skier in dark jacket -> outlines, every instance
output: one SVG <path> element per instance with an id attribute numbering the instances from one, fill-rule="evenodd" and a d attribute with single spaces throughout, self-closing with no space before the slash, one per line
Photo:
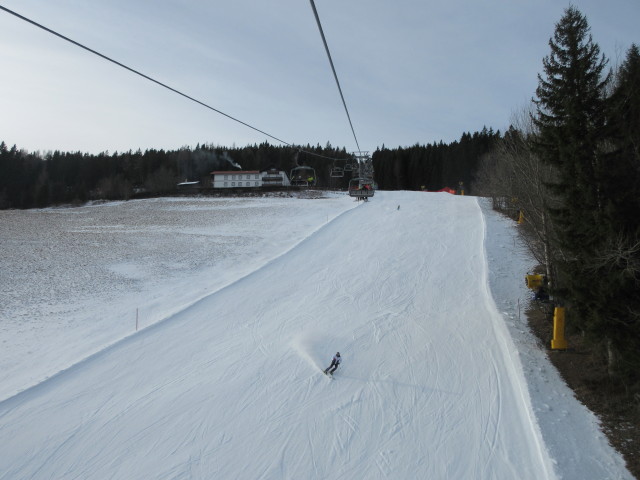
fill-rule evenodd
<path id="1" fill-rule="evenodd" d="M 325 372 L 323 373 L 332 375 L 336 370 L 341 362 L 341 357 L 339 352 L 337 352 L 335 356 L 333 358 L 331 364 L 328 368 L 323 371 Z"/>

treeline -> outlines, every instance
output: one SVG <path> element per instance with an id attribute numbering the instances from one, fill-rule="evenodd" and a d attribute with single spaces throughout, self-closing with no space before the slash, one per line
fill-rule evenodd
<path id="1" fill-rule="evenodd" d="M 470 133 L 464 133 L 459 140 L 448 144 L 441 142 L 436 144 L 420 145 L 404 148 L 388 149 L 384 147 L 375 151 L 372 157 L 376 180 L 380 189 L 387 190 L 439 190 L 445 187 L 456 189 L 462 181 L 467 187 L 475 175 L 480 160 L 493 146 L 495 142 L 501 138 L 500 132 L 496 132 L 485 127 L 480 132 Z"/>
<path id="2" fill-rule="evenodd" d="M 545 269 L 551 293 L 556 304 L 566 308 L 568 325 L 600 348 L 611 378 L 620 380 L 640 402 L 640 52 L 636 44 L 630 47 L 622 64 L 615 71 L 608 68 L 608 61 L 592 38 L 587 20 L 575 7 L 569 7 L 556 26 L 554 35 L 550 42 L 551 52 L 543 61 L 544 73 L 539 74 L 536 94 L 529 111 L 524 110 L 515 124 L 483 159 L 474 183 L 475 191 L 492 197 L 496 208 L 523 213 L 525 237 L 532 252 Z"/>
<path id="3" fill-rule="evenodd" d="M 202 185 L 210 185 L 212 170 L 263 170 L 274 168 L 288 172 L 297 165 L 306 165 L 315 169 L 321 185 L 327 185 L 329 181 L 329 164 L 328 159 L 301 152 L 296 148 L 284 146 L 273 146 L 267 143 L 239 148 L 230 148 L 206 144 L 169 151 L 153 149 L 135 152 L 90 154 L 79 152 L 64 152 L 30 153 L 19 149 L 15 146 L 8 148 L 5 142 L 0 142 L 0 208 L 33 208 L 59 204 L 80 203 L 95 199 L 129 199 L 136 196 L 153 196 L 176 192 L 177 183 L 185 180 L 201 181 Z M 304 151 L 330 158 L 348 158 L 346 151 L 327 145 L 323 147 L 302 146 Z"/>
<path id="4" fill-rule="evenodd" d="M 351 158 L 344 148 L 335 148 L 328 144 L 324 147 L 307 145 L 300 148 L 263 144 L 236 148 L 231 148 L 206 144 L 169 151 L 153 149 L 133 152 L 89 154 L 80 152 L 64 152 L 30 153 L 0 142 L 0 208 L 36 208 L 60 204 L 83 203 L 89 200 L 102 199 L 116 200 L 168 194 L 176 191 L 177 183 L 187 180 L 200 181 L 203 186 L 210 185 L 212 171 L 241 169 L 262 171 L 273 168 L 289 173 L 294 166 L 303 165 L 315 168 L 318 186 L 339 189 L 347 189 L 350 176 L 331 177 L 331 167 L 345 164 L 330 160 Z M 480 132 L 463 134 L 459 141 L 406 148 L 377 149 L 372 156 L 376 180 L 380 189 L 436 190 L 446 187 L 456 188 L 461 181 L 468 185 L 481 158 L 501 135 L 485 128 Z"/>

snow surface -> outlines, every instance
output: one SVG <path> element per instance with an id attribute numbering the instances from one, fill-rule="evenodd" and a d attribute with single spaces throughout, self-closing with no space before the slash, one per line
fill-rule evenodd
<path id="1" fill-rule="evenodd" d="M 234 199 L 158 199 L 73 208 L 0 212 L 0 479 L 80 478 L 367 479 L 632 479 L 619 455 L 609 446 L 594 416 L 576 401 L 526 327 L 523 310 L 529 298 L 522 278 L 534 264 L 516 241 L 517 227 L 475 198 L 416 192 L 378 192 L 370 203 L 356 203 L 341 194 L 314 200 L 287 198 Z M 338 349 L 344 360 L 332 382 L 320 372 Z M 135 332 L 136 308 L 140 330 Z"/>

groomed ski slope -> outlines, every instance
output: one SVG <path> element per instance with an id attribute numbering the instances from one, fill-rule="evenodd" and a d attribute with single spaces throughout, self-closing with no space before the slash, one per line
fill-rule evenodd
<path id="1" fill-rule="evenodd" d="M 38 385 L 0 403 L 0 478 L 137 479 L 219 478 L 224 479 L 552 479 L 556 477 L 531 407 L 525 379 L 510 336 L 488 290 L 484 219 L 476 198 L 405 192 L 378 192 L 373 200 L 343 213 L 284 255 L 251 274 L 165 320 L 122 341 Z M 320 373 L 337 350 L 344 362 L 332 381 Z"/>

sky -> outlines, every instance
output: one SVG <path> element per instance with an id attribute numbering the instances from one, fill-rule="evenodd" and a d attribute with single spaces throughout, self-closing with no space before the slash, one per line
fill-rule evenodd
<path id="1" fill-rule="evenodd" d="M 458 140 L 463 133 L 478 131 L 485 127 L 504 131 L 514 116 L 531 102 L 555 26 L 570 3 L 556 0 L 495 0 L 490 2 L 438 0 L 319 0 L 315 2 L 356 134 L 351 131 L 309 1 L 191 0 L 0 0 L 0 5 L 14 11 L 289 144 L 330 145 L 362 151 Z M 173 149 L 205 143 L 231 147 L 265 142 L 282 143 L 189 100 L 0 10 L 0 140 L 30 151 L 81 151 L 93 153 L 155 148 Z M 632 43 L 640 44 L 640 2 L 636 0 L 573 0 L 573 4 L 588 18 L 593 37 L 613 66 L 621 62 Z"/>

